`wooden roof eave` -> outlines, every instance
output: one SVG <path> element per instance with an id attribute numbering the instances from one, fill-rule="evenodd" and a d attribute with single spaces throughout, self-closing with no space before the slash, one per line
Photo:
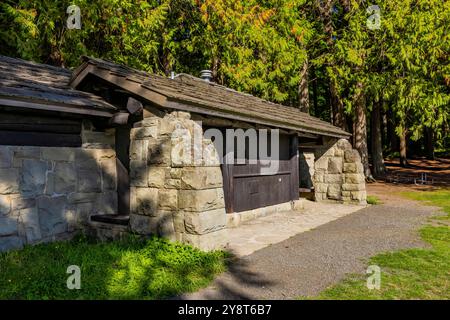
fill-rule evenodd
<path id="1" fill-rule="evenodd" d="M 350 134 L 326 132 L 321 130 L 317 130 L 295 126 L 279 121 L 270 120 L 262 118 L 256 116 L 252 117 L 242 114 L 237 113 L 225 112 L 221 109 L 210 106 L 204 106 L 199 103 L 181 101 L 164 95 L 139 82 L 109 71 L 108 69 L 85 62 L 80 70 L 77 70 L 78 75 L 73 77 L 70 82 L 70 86 L 75 89 L 90 73 L 104 80 L 112 83 L 119 87 L 160 107 L 165 108 L 202 114 L 212 116 L 258 124 L 292 130 L 300 133 L 315 134 L 332 137 L 343 138 L 349 138 Z"/>
<path id="2" fill-rule="evenodd" d="M 2 106 L 18 108 L 32 109 L 59 112 L 85 115 L 101 117 L 109 118 L 113 116 L 113 112 L 91 109 L 93 108 L 80 108 L 80 106 L 73 106 L 62 104 L 49 103 L 44 101 L 26 101 L 25 99 L 11 98 L 0 97 L 0 107 Z"/>

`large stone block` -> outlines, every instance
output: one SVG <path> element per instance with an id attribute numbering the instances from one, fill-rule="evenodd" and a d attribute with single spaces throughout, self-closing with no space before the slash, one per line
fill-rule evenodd
<path id="1" fill-rule="evenodd" d="M 19 191 L 19 171 L 16 169 L 7 168 L 9 169 L 0 169 L 0 194 L 9 194 L 18 193 Z"/>
<path id="2" fill-rule="evenodd" d="M 173 214 L 172 212 L 160 212 L 156 218 L 153 218 L 156 220 L 157 228 L 157 232 L 159 236 L 164 237 L 170 240 L 174 241 L 176 240 L 174 223 Z"/>
<path id="3" fill-rule="evenodd" d="M 133 160 L 147 161 L 147 151 L 149 143 L 149 141 L 147 140 L 132 140 L 130 144 L 130 159 Z"/>
<path id="4" fill-rule="evenodd" d="M 340 157 L 330 157 L 328 163 L 328 170 L 327 168 L 328 173 L 333 174 L 338 174 L 342 173 L 343 165 L 343 159 Z"/>
<path id="5" fill-rule="evenodd" d="M 328 187 L 327 194 L 328 199 L 339 200 L 342 198 L 341 189 L 341 185 L 339 184 L 330 184 Z"/>
<path id="6" fill-rule="evenodd" d="M 99 193 L 102 191 L 101 180 L 101 175 L 100 170 L 92 170 L 80 169 L 77 174 L 78 176 L 78 186 L 77 191 L 80 193 Z"/>
<path id="7" fill-rule="evenodd" d="M 17 249 L 21 249 L 23 246 L 23 242 L 21 238 L 17 236 L 10 236 L 6 237 L 0 237 L 0 252 L 2 252 Z"/>
<path id="8" fill-rule="evenodd" d="M 152 217 L 142 215 L 132 214 L 130 216 L 130 225 L 131 231 L 138 234 L 143 235 L 157 234 L 157 221 Z"/>
<path id="9" fill-rule="evenodd" d="M 68 203 L 71 204 L 87 203 L 91 203 L 95 202 L 99 195 L 98 193 L 72 193 L 68 195 Z"/>
<path id="10" fill-rule="evenodd" d="M 149 164 L 171 166 L 171 142 L 170 138 L 162 138 L 155 140 L 151 140 L 148 145 L 147 160 Z"/>
<path id="11" fill-rule="evenodd" d="M 350 150 L 346 150 L 344 154 L 344 156 L 345 162 L 356 163 L 361 162 L 361 159 L 358 151 L 354 149 Z"/>
<path id="12" fill-rule="evenodd" d="M 17 158 L 18 158 L 25 159 L 23 158 L 30 159 L 40 159 L 41 152 L 41 148 L 40 147 L 26 146 L 23 146 L 19 147 L 14 147 L 13 152 L 15 160 Z"/>
<path id="13" fill-rule="evenodd" d="M 2 217 L 4 218 L 0 218 L 0 237 L 2 237 L 17 234 L 18 230 L 18 223 L 17 218 L 7 217 Z"/>
<path id="14" fill-rule="evenodd" d="M 81 133 L 83 147 L 92 147 L 93 145 L 97 148 L 101 147 L 114 146 L 115 144 L 115 138 L 114 131 L 108 132 L 93 131 L 83 130 L 82 135 Z"/>
<path id="15" fill-rule="evenodd" d="M 11 167 L 13 162 L 13 158 L 12 156 L 13 154 L 11 148 L 7 146 L 0 146 L 0 168 L 9 168 Z"/>
<path id="16" fill-rule="evenodd" d="M 350 142 L 346 139 L 340 139 L 336 144 L 337 147 L 342 150 L 351 150 L 352 148 L 352 146 Z"/>
<path id="17" fill-rule="evenodd" d="M 324 182 L 324 173 L 318 172 L 314 172 L 313 179 L 314 184 L 316 183 L 320 183 Z"/>
<path id="18" fill-rule="evenodd" d="M 26 209 L 20 210 L 20 220 L 24 227 L 27 241 L 27 243 L 32 243 L 37 241 L 42 238 L 40 227 L 39 217 L 37 208 L 30 208 Z"/>
<path id="19" fill-rule="evenodd" d="M 314 166 L 315 170 L 327 170 L 328 168 L 328 157 L 324 156 L 322 156 L 315 161 L 315 165 Z"/>
<path id="20" fill-rule="evenodd" d="M 53 193 L 60 194 L 65 194 L 76 191 L 76 172 L 75 167 L 73 163 L 59 162 L 55 164 L 53 176 Z"/>
<path id="21" fill-rule="evenodd" d="M 195 160 L 201 164 L 202 162 L 202 154 L 198 152 L 194 153 L 195 149 L 193 142 L 187 129 L 185 129 L 186 134 L 179 136 L 173 136 L 171 139 L 171 167 L 179 167 L 190 166 L 194 165 Z M 201 148 L 201 142 L 200 145 Z"/>
<path id="22" fill-rule="evenodd" d="M 0 195 L 0 216 L 5 215 L 7 215 L 11 210 L 11 200 L 10 196 L 6 195 Z"/>
<path id="23" fill-rule="evenodd" d="M 169 179 L 170 177 L 170 168 L 165 167 L 153 166 L 149 166 L 148 169 L 148 186 L 154 188 L 164 188 L 164 186 L 166 182 L 166 173 L 169 173 Z"/>
<path id="24" fill-rule="evenodd" d="M 210 166 L 215 167 L 219 166 L 222 162 L 221 155 L 216 148 L 214 144 L 211 140 L 207 139 L 203 139 L 203 151 L 202 149 L 203 157 L 203 161 L 202 165 L 205 166 Z"/>
<path id="25" fill-rule="evenodd" d="M 36 206 L 36 199 L 37 198 L 33 197 L 28 198 L 18 195 L 11 198 L 12 208 L 13 211 L 21 210 L 24 209 L 31 208 Z"/>
<path id="26" fill-rule="evenodd" d="M 116 159 L 112 158 L 114 159 L 108 159 L 102 160 L 100 164 L 102 177 L 102 188 L 104 191 L 109 190 L 116 190 L 117 188 L 117 178 Z"/>
<path id="27" fill-rule="evenodd" d="M 343 178 L 342 174 L 326 174 L 324 177 L 324 182 L 330 184 L 340 184 L 343 182 Z"/>
<path id="28" fill-rule="evenodd" d="M 93 149 L 78 148 L 76 149 L 75 150 L 75 160 L 77 164 L 82 163 L 88 161 L 92 161 L 99 162 L 106 159 L 111 159 L 116 157 L 116 154 L 114 149 L 109 148 Z"/>
<path id="29" fill-rule="evenodd" d="M 365 190 L 365 185 L 364 183 L 358 184 L 348 184 L 346 183 L 342 185 L 342 190 L 345 191 L 358 191 Z"/>
<path id="30" fill-rule="evenodd" d="M 156 139 L 158 138 L 158 127 L 156 126 L 151 126 L 147 127 L 140 127 L 131 129 L 131 133 L 130 136 L 131 140 L 143 140 L 151 138 Z"/>
<path id="31" fill-rule="evenodd" d="M 197 211 L 195 212 L 206 211 L 217 209 L 224 208 L 224 197 L 222 188 L 214 188 L 216 189 L 196 190 L 179 190 L 179 209 L 187 211 Z"/>
<path id="32" fill-rule="evenodd" d="M 355 201 L 357 201 L 361 203 L 365 203 L 366 201 L 367 196 L 366 191 L 352 191 L 351 194 L 351 199 Z"/>
<path id="33" fill-rule="evenodd" d="M 345 183 L 350 184 L 360 184 L 365 183 L 365 178 L 363 174 L 346 174 L 345 177 Z"/>
<path id="34" fill-rule="evenodd" d="M 177 123 L 179 127 L 180 125 L 180 121 L 174 117 L 170 115 L 165 115 L 167 116 L 159 121 L 158 131 L 159 135 L 164 136 L 171 136 L 173 132 L 177 129 Z"/>
<path id="35" fill-rule="evenodd" d="M 46 161 L 35 160 L 25 159 L 22 166 L 21 173 L 20 186 L 22 193 L 32 195 L 43 194 L 45 189 L 47 172 L 49 168 L 49 163 Z"/>
<path id="36" fill-rule="evenodd" d="M 75 159 L 75 148 L 52 147 L 51 147 L 45 147 L 41 148 L 41 160 L 60 161 L 64 161 L 73 162 Z"/>
<path id="37" fill-rule="evenodd" d="M 220 167 L 184 167 L 182 171 L 181 185 L 183 189 L 210 189 L 215 188 L 222 187 L 223 183 L 222 174 Z"/>
<path id="38" fill-rule="evenodd" d="M 158 194 L 158 208 L 164 210 L 177 210 L 178 208 L 178 190 L 172 189 L 159 189 Z"/>
<path id="39" fill-rule="evenodd" d="M 131 160 L 130 163 L 130 184 L 131 186 L 140 187 L 147 187 L 148 185 L 148 172 L 147 161 L 143 160 Z"/>
<path id="40" fill-rule="evenodd" d="M 316 183 L 314 186 L 314 190 L 317 194 L 317 192 L 322 193 L 327 192 L 328 188 L 328 184 L 326 183 Z"/>
<path id="41" fill-rule="evenodd" d="M 111 215 L 119 213 L 118 212 L 118 197 L 117 192 L 113 191 L 105 191 L 98 195 L 98 196 L 96 200 L 95 212 L 99 214 L 107 214 Z"/>
<path id="42" fill-rule="evenodd" d="M 131 189 L 131 209 L 133 213 L 142 215 L 153 216 L 156 214 L 158 206 L 158 189 L 154 188 L 140 188 L 136 187 Z"/>
<path id="43" fill-rule="evenodd" d="M 342 172 L 347 173 L 356 173 L 357 171 L 357 167 L 356 163 L 344 163 L 344 171 Z"/>
<path id="44" fill-rule="evenodd" d="M 67 222 L 65 218 L 65 211 L 67 200 L 65 196 L 50 197 L 45 196 L 38 198 L 37 202 L 38 208 L 40 227 L 42 236 L 45 237 L 56 235 L 67 231 Z"/>
<path id="45" fill-rule="evenodd" d="M 226 213 L 224 208 L 215 210 L 200 212 L 185 212 L 185 229 L 187 233 L 196 234 L 204 234 L 222 229 L 226 227 Z"/>
<path id="46" fill-rule="evenodd" d="M 221 249 L 225 248 L 228 244 L 228 235 L 229 229 L 222 229 L 217 231 L 201 235 L 197 235 L 193 234 L 185 233 L 182 234 L 182 242 L 189 244 L 202 250 L 209 251 Z"/>

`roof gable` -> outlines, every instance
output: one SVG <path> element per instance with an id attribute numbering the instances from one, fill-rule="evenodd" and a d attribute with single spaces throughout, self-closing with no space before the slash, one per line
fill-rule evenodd
<path id="1" fill-rule="evenodd" d="M 84 78 L 91 74 L 99 77 L 106 81 L 163 107 L 189 111 L 226 118 L 234 119 L 292 130 L 336 137 L 348 137 L 350 134 L 326 122 L 302 112 L 298 109 L 270 102 L 245 93 L 239 92 L 215 83 L 210 82 L 185 74 L 180 74 L 173 79 L 141 71 L 96 58 L 84 57 L 84 62 L 74 73 L 71 80 L 71 85 L 75 87 L 82 82 Z"/>

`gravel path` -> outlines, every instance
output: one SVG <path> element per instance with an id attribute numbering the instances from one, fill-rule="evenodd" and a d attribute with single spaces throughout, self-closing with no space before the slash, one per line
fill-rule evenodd
<path id="1" fill-rule="evenodd" d="M 430 216 L 436 214 L 436 208 L 423 206 L 415 202 L 404 200 L 397 200 L 390 195 L 385 204 L 367 207 L 357 212 L 328 223 L 317 228 L 294 236 L 284 241 L 257 251 L 250 255 L 237 260 L 231 267 L 229 271 L 218 277 L 211 286 L 195 293 L 182 296 L 181 299 L 292 299 L 302 295 L 306 296 L 317 295 L 320 291 L 344 278 L 347 273 L 365 273 L 366 259 L 378 253 L 406 248 L 426 246 L 420 239 L 416 230 Z"/>

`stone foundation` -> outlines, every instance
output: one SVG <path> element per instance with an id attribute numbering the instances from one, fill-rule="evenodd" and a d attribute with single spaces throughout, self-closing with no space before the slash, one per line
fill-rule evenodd
<path id="1" fill-rule="evenodd" d="M 114 149 L 63 148 L 39 147 L 0 146 L 0 251 L 19 248 L 26 244 L 31 244 L 67 238 L 76 231 L 82 229 L 87 225 L 91 214 L 115 214 L 117 209 L 116 174 L 116 158 Z"/>
<path id="2" fill-rule="evenodd" d="M 317 149 L 314 155 L 315 159 L 313 181 L 316 201 L 332 200 L 347 203 L 366 204 L 366 194 L 365 179 L 362 162 L 358 151 L 352 148 L 350 142 L 345 139 L 336 140 L 330 139 L 323 148 Z"/>
<path id="3" fill-rule="evenodd" d="M 226 234 L 226 218 L 222 176 L 219 157 L 211 140 L 203 139 L 203 132 L 201 126 L 190 119 L 190 114 L 182 112 L 174 112 L 162 118 L 157 116 L 146 118 L 132 129 L 130 155 L 131 207 L 130 226 L 132 231 L 142 235 L 157 234 L 173 240 L 184 242 L 206 250 L 225 246 Z"/>
<path id="4" fill-rule="evenodd" d="M 241 224 L 245 222 L 272 214 L 278 212 L 295 210 L 299 210 L 303 209 L 303 199 L 292 201 L 265 207 L 255 209 L 236 213 L 227 214 L 227 228 L 232 228 L 237 227 Z"/>

